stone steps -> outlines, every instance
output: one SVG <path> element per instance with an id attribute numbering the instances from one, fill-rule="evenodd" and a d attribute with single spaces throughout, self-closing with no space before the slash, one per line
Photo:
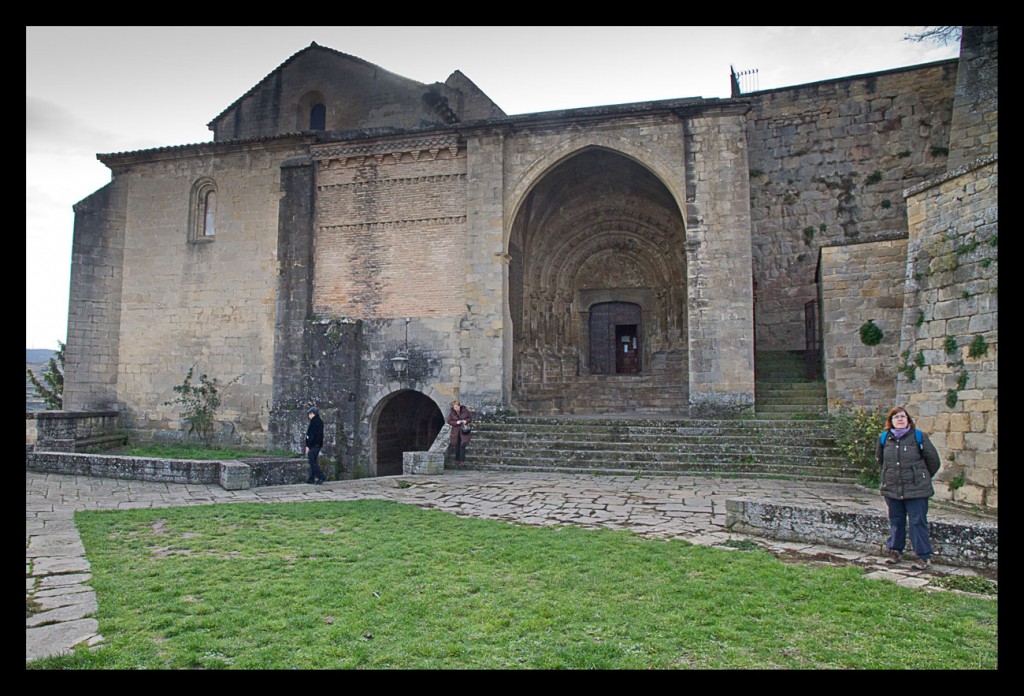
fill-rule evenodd
<path id="1" fill-rule="evenodd" d="M 822 421 L 667 419 L 618 414 L 614 417 L 588 416 L 504 416 L 478 419 L 466 467 L 485 470 L 564 471 L 595 473 L 683 473 L 713 475 L 787 477 L 823 481 L 855 481 L 857 472 L 847 465 Z"/>
<path id="2" fill-rule="evenodd" d="M 819 415 L 827 412 L 827 389 L 824 381 L 807 379 L 803 351 L 758 351 L 755 357 L 756 376 L 755 381 L 755 410 L 759 417 L 776 417 L 780 419 L 801 414 L 810 414 Z"/>

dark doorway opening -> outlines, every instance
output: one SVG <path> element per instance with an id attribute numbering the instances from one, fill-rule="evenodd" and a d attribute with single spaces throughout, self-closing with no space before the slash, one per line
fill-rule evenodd
<path id="1" fill-rule="evenodd" d="M 439 408 L 430 398 L 419 392 L 409 390 L 397 393 L 383 407 L 377 421 L 376 452 L 376 472 L 378 476 L 402 475 L 403 471 L 403 451 L 427 451 L 444 425 L 444 418 Z"/>
<path id="2" fill-rule="evenodd" d="M 641 307 L 637 304 L 625 302 L 606 302 L 593 305 L 590 310 L 590 325 L 589 364 L 591 374 L 633 374 L 642 372 L 641 347 Z"/>
<path id="3" fill-rule="evenodd" d="M 636 373 L 640 371 L 640 366 L 638 346 L 638 327 L 634 324 L 627 325 L 615 325 L 615 331 L 616 355 L 615 359 L 616 365 L 616 373 Z"/>

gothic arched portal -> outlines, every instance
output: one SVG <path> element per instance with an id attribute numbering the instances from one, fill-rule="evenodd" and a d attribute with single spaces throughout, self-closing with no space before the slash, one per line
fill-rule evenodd
<path id="1" fill-rule="evenodd" d="M 685 225 L 676 201 L 669 190 L 651 171 L 624 155 L 596 147 L 583 150 L 550 169 L 528 193 L 513 222 L 509 242 L 509 306 L 513 327 L 512 404 L 525 413 L 685 410 L 687 404 L 686 287 Z M 597 345 L 592 324 L 594 307 L 600 313 L 612 308 L 635 313 L 637 320 L 608 325 L 637 352 L 620 356 L 618 366 L 605 348 Z"/>

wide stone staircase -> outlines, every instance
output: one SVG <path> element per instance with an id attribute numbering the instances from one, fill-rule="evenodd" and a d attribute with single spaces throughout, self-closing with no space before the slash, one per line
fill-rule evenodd
<path id="1" fill-rule="evenodd" d="M 783 420 L 809 418 L 821 418 L 827 411 L 826 383 L 820 379 L 812 380 L 808 378 L 803 351 L 758 351 L 755 355 L 755 409 L 759 419 L 770 419 Z"/>
<path id="2" fill-rule="evenodd" d="M 561 416 L 496 416 L 478 418 L 466 462 L 466 469 L 622 474 L 680 474 L 790 478 L 819 481 L 853 482 L 857 472 L 845 462 L 822 420 L 789 421 L 730 419 L 668 419 L 630 416 Z"/>

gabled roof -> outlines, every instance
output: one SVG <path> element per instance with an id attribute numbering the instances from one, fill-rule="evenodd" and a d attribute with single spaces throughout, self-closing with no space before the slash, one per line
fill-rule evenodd
<path id="1" fill-rule="evenodd" d="M 328 47 L 319 45 L 314 41 L 307 47 L 293 54 L 275 68 L 262 79 L 207 123 L 207 127 L 212 130 L 213 124 L 247 97 L 253 93 L 276 74 L 305 53 L 315 50 L 325 51 L 370 67 L 411 83 L 419 85 L 424 84 L 397 74 L 356 56 L 344 53 Z"/>

